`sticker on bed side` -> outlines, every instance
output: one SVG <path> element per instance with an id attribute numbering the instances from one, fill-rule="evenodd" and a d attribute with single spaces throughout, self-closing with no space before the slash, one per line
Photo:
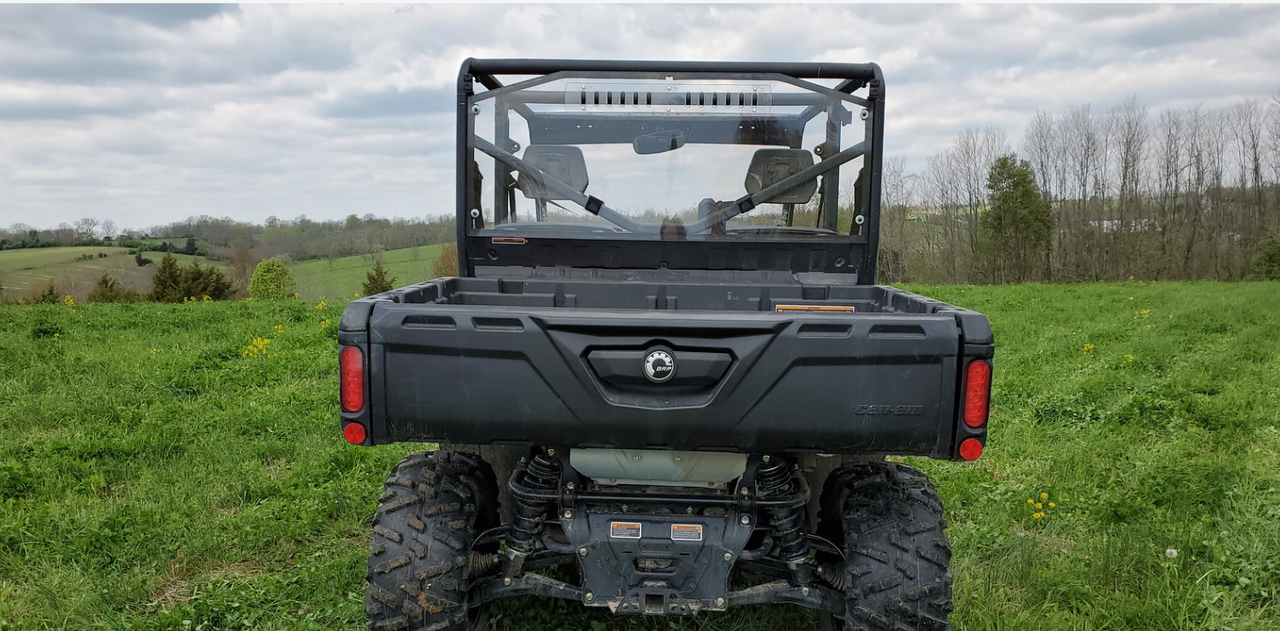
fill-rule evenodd
<path id="1" fill-rule="evenodd" d="M 775 306 L 775 311 L 808 311 L 831 312 L 855 312 L 856 308 L 853 306 L 829 305 L 784 305 L 780 304 Z"/>
<path id="2" fill-rule="evenodd" d="M 699 524 L 673 524 L 671 527 L 670 539 L 674 541 L 703 541 L 703 526 Z"/>
<path id="3" fill-rule="evenodd" d="M 642 524 L 633 522 L 610 522 L 610 538 L 633 539 L 641 539 Z"/>

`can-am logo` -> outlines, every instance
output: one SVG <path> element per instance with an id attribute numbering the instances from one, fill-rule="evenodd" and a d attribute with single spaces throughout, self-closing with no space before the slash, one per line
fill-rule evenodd
<path id="1" fill-rule="evenodd" d="M 855 405 L 854 415 L 920 415 L 923 411 L 923 405 Z"/>
<path id="2" fill-rule="evenodd" d="M 664 348 L 651 349 L 646 355 L 644 362 L 644 369 L 646 377 L 654 383 L 662 383 L 668 381 L 674 376 L 676 366 L 672 352 Z"/>

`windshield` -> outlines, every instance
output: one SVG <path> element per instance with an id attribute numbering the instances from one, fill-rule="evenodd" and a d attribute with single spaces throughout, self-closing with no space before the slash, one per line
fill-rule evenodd
<path id="1" fill-rule="evenodd" d="M 644 73 L 557 73 L 524 80 L 472 97 L 467 232 L 474 236 L 689 240 L 736 239 L 845 239 L 862 234 L 867 202 L 863 194 L 863 156 L 867 131 L 865 101 L 844 91 L 839 81 L 812 82 L 768 74 L 729 77 L 688 73 L 676 75 Z"/>

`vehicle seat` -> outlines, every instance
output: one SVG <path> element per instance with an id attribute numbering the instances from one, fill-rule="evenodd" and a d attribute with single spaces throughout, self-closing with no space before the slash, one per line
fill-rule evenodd
<path id="1" fill-rule="evenodd" d="M 796 173 L 814 165 L 814 159 L 809 151 L 802 149 L 765 148 L 757 150 L 752 158 L 745 181 L 745 187 L 748 194 L 754 195 L 774 184 Z M 805 204 L 811 200 L 817 188 L 817 179 L 813 178 L 771 199 L 766 203 L 787 204 Z"/>
<path id="2" fill-rule="evenodd" d="M 584 192 L 589 182 L 583 153 L 579 147 L 568 145 L 531 145 L 524 151 L 523 160 L 580 192 Z M 516 184 L 526 198 L 542 201 L 569 199 L 546 189 L 541 180 L 520 173 Z"/>

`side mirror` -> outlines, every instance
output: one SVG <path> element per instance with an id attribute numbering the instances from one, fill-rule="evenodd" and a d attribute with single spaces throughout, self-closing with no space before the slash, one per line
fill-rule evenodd
<path id="1" fill-rule="evenodd" d="M 633 141 L 633 148 L 636 154 L 643 155 L 650 155 L 675 150 L 685 145 L 685 137 L 682 130 L 672 130 L 660 131 L 642 135 L 637 137 Z"/>

